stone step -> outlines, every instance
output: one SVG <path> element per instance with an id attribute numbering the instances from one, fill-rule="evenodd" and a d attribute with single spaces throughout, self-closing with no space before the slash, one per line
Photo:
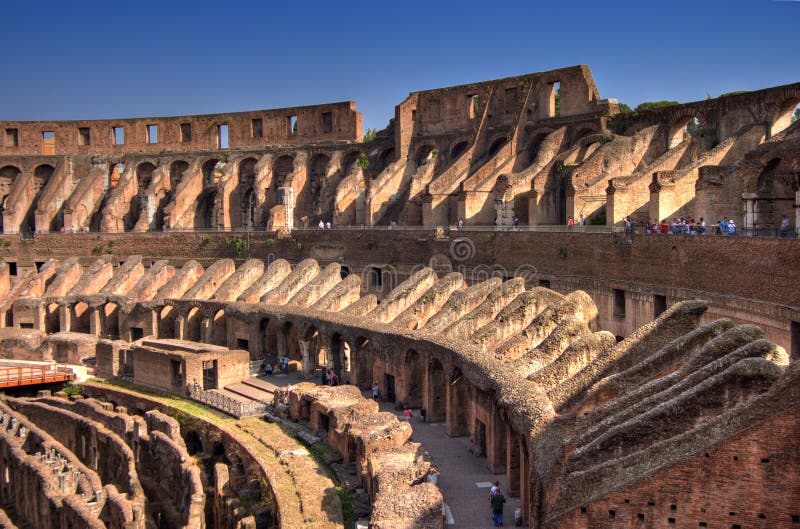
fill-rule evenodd
<path id="1" fill-rule="evenodd" d="M 210 390 L 218 393 L 223 394 L 232 399 L 240 402 L 247 403 L 258 399 L 252 399 L 246 396 L 234 391 L 229 390 L 230 386 L 226 386 L 224 389 L 220 389 Z"/>
<path id="2" fill-rule="evenodd" d="M 274 393 L 274 391 L 278 386 L 270 382 L 265 380 L 253 377 L 253 378 L 243 380 L 241 383 L 247 385 L 270 394 L 271 397 Z"/>
<path id="3" fill-rule="evenodd" d="M 272 394 L 252 386 L 242 383 L 235 383 L 225 386 L 225 391 L 226 391 L 234 394 L 241 399 L 252 400 L 260 402 L 272 403 L 273 398 Z"/>

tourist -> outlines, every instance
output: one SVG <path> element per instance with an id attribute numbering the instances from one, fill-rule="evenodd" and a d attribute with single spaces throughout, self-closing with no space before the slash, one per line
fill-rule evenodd
<path id="1" fill-rule="evenodd" d="M 339 385 L 339 381 L 338 376 L 335 372 L 331 374 L 330 379 L 330 385 L 333 386 L 337 386 Z"/>
<path id="2" fill-rule="evenodd" d="M 413 413 L 410 407 L 406 406 L 403 413 L 405 422 L 411 422 L 411 418 L 413 415 Z"/>
<path id="3" fill-rule="evenodd" d="M 265 373 L 265 375 L 269 376 L 273 375 L 274 371 L 274 369 L 270 362 L 266 360 L 264 360 L 264 365 L 263 369 Z"/>
<path id="4" fill-rule="evenodd" d="M 372 396 L 373 400 L 378 401 L 379 399 L 379 387 L 377 383 L 377 382 L 373 384 L 372 389 Z"/>
<path id="5" fill-rule="evenodd" d="M 572 216 L 569 216 L 567 223 L 568 228 L 572 228 L 574 225 L 574 220 Z"/>
<path id="6" fill-rule="evenodd" d="M 579 217 L 579 224 L 581 227 L 585 226 L 585 222 L 586 220 L 583 214 L 581 213 Z"/>
<path id="7" fill-rule="evenodd" d="M 702 216 L 700 219 L 699 232 L 699 234 L 704 235 L 706 234 L 706 222 Z"/>
<path id="8" fill-rule="evenodd" d="M 504 505 L 506 500 L 499 486 L 496 491 L 492 496 L 490 501 L 492 509 L 493 519 L 495 527 L 499 527 L 503 525 L 503 515 Z"/>
<path id="9" fill-rule="evenodd" d="M 624 233 L 628 236 L 631 232 L 631 226 L 630 217 L 626 216 L 623 220 L 624 226 Z"/>
<path id="10" fill-rule="evenodd" d="M 433 485 L 438 485 L 438 481 L 440 474 L 436 469 L 435 467 L 430 467 L 428 472 L 426 476 L 426 480 L 429 482 L 435 484 Z"/>
<path id="11" fill-rule="evenodd" d="M 728 234 L 728 221 L 727 217 L 723 217 L 723 220 L 719 222 L 719 224 L 720 234 L 724 236 Z"/>
<path id="12" fill-rule="evenodd" d="M 464 223 L 463 219 L 459 219 L 457 223 L 457 230 L 460 231 L 463 229 Z"/>
<path id="13" fill-rule="evenodd" d="M 727 228 L 727 232 L 729 236 L 735 236 L 736 234 L 736 225 L 734 219 L 730 219 L 728 222 Z"/>
<path id="14" fill-rule="evenodd" d="M 323 220 L 321 218 L 318 224 L 319 229 L 321 230 L 325 229 L 325 225 Z"/>
<path id="15" fill-rule="evenodd" d="M 787 237 L 790 225 L 788 217 L 784 214 L 782 217 L 780 227 L 780 236 L 781 238 L 785 238 Z"/>
<path id="16" fill-rule="evenodd" d="M 325 229 L 330 230 L 331 228 L 331 223 L 332 222 L 328 221 L 325 224 Z"/>
<path id="17" fill-rule="evenodd" d="M 489 493 L 489 497 L 490 503 L 492 497 L 500 488 L 500 484 L 499 480 L 496 480 L 490 489 Z"/>
<path id="18" fill-rule="evenodd" d="M 513 226 L 514 231 L 518 231 L 519 229 L 519 218 L 516 216 L 514 216 L 513 219 Z"/>

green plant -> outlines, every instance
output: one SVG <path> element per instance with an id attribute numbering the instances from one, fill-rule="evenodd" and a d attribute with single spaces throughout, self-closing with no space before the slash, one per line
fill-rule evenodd
<path id="1" fill-rule="evenodd" d="M 226 237 L 224 240 L 228 248 L 233 248 L 236 252 L 237 256 L 241 257 L 244 253 L 247 248 L 247 240 L 241 235 L 237 235 L 230 238 Z"/>
<path id="2" fill-rule="evenodd" d="M 798 120 L 800 120 L 800 107 L 797 107 L 794 112 L 792 116 L 791 121 L 794 122 Z"/>
<path id="3" fill-rule="evenodd" d="M 265 245 L 270 248 L 275 246 L 276 242 L 274 239 L 270 238 L 269 238 L 265 241 Z"/>
<path id="4" fill-rule="evenodd" d="M 497 238 L 497 234 L 493 232 L 489 234 L 489 240 L 493 241 Z"/>
<path id="5" fill-rule="evenodd" d="M 213 238 L 209 235 L 208 235 L 204 238 L 204 242 L 207 243 L 211 243 L 212 239 Z"/>
<path id="6" fill-rule="evenodd" d="M 92 253 L 98 255 L 104 253 L 105 249 L 106 248 L 102 245 L 97 245 L 99 246 L 95 246 L 92 250 Z"/>
<path id="7" fill-rule="evenodd" d="M 559 257 L 564 260 L 566 260 L 568 257 L 568 253 L 567 249 L 562 247 L 559 251 Z"/>
<path id="8" fill-rule="evenodd" d="M 67 384 L 69 385 L 65 385 L 62 389 L 63 392 L 70 396 L 79 395 L 81 394 L 81 389 L 79 385 Z"/>
<path id="9" fill-rule="evenodd" d="M 366 244 L 366 249 L 369 250 L 373 250 L 377 249 L 378 245 L 376 242 L 372 241 L 368 241 Z"/>
<path id="10" fill-rule="evenodd" d="M 559 173 L 563 172 L 565 166 L 563 160 L 557 160 L 554 166 L 556 171 Z"/>
<path id="11" fill-rule="evenodd" d="M 613 135 L 609 134 L 605 134 L 604 136 L 603 134 L 603 142 L 606 143 L 613 141 Z"/>
<path id="12" fill-rule="evenodd" d="M 359 154 L 359 155 L 356 162 L 358 166 L 359 167 L 364 170 L 368 168 L 370 164 L 370 162 L 369 157 L 363 152 Z"/>
<path id="13" fill-rule="evenodd" d="M 363 142 L 366 143 L 372 141 L 376 138 L 377 134 L 377 130 L 372 128 L 367 128 L 363 136 Z"/>
<path id="14" fill-rule="evenodd" d="M 632 112 L 632 110 L 630 106 L 624 103 L 618 103 L 618 108 L 620 113 L 628 113 Z"/>
<path id="15" fill-rule="evenodd" d="M 298 251 L 302 251 L 304 247 L 303 243 L 301 242 L 297 242 L 296 247 Z"/>
<path id="16" fill-rule="evenodd" d="M 225 164 L 228 162 L 228 158 L 229 159 L 227 154 L 223 154 L 220 156 L 219 163 L 224 164 Z"/>
<path id="17" fill-rule="evenodd" d="M 657 109 L 669 106 L 681 104 L 677 101 L 663 100 L 662 101 L 650 102 L 644 102 L 636 106 L 636 112 Z"/>

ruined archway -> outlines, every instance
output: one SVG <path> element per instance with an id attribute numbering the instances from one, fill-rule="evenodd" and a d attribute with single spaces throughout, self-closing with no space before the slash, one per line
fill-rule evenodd
<path id="1" fill-rule="evenodd" d="M 416 151 L 414 155 L 414 161 L 417 169 L 431 160 L 436 158 L 434 153 L 436 150 L 435 146 L 428 144 L 426 144 L 419 147 Z"/>
<path id="2" fill-rule="evenodd" d="M 202 321 L 204 316 L 198 307 L 192 307 L 187 314 L 185 318 L 184 339 L 191 341 L 200 342 L 202 341 Z"/>
<path id="3" fill-rule="evenodd" d="M 469 434 L 468 391 L 468 385 L 461 370 L 455 366 L 449 379 L 447 395 L 447 407 L 446 412 L 447 432 L 451 437 L 463 436 Z"/>
<path id="4" fill-rule="evenodd" d="M 701 129 L 704 125 L 704 121 L 701 115 L 687 114 L 675 117 L 671 122 L 667 138 L 668 142 L 667 149 L 672 149 L 685 141 L 689 141 L 697 130 Z"/>
<path id="5" fill-rule="evenodd" d="M 508 137 L 501 137 L 494 140 L 487 151 L 487 157 L 490 158 L 494 157 L 508 141 Z"/>
<path id="6" fill-rule="evenodd" d="M 466 141 L 462 141 L 455 144 L 452 148 L 450 152 L 450 161 L 453 162 L 456 160 L 464 153 L 469 149 L 470 144 Z"/>
<path id="7" fill-rule="evenodd" d="M 107 302 L 99 309 L 102 317 L 102 335 L 104 338 L 115 339 L 119 339 L 120 335 L 119 324 L 119 306 L 115 303 Z"/>
<path id="8" fill-rule="evenodd" d="M 48 164 L 43 164 L 36 167 L 33 174 L 33 199 L 26 215 L 20 227 L 20 232 L 31 232 L 36 231 L 35 218 L 35 212 L 38 207 L 38 202 L 41 195 L 55 171 L 54 167 Z"/>
<path id="9" fill-rule="evenodd" d="M 405 384 L 405 399 L 404 404 L 411 408 L 419 408 L 423 407 L 423 385 L 424 367 L 419 354 L 416 350 L 411 349 L 406 352 L 403 367 L 403 376 Z"/>
<path id="10" fill-rule="evenodd" d="M 152 182 L 153 172 L 157 169 L 155 165 L 149 162 L 142 162 L 136 167 L 135 172 L 137 192 L 131 201 L 128 212 L 123 216 L 124 228 L 125 232 L 133 230 L 139 219 L 142 214 L 148 215 L 147 209 L 148 207 L 148 200 L 146 192 Z"/>
<path id="11" fill-rule="evenodd" d="M 213 158 L 206 161 L 202 166 L 203 182 L 203 186 L 206 187 L 214 186 L 219 179 L 219 173 L 221 169 L 220 159 Z"/>
<path id="12" fill-rule="evenodd" d="M 223 309 L 219 309 L 214 315 L 210 322 L 211 324 L 211 344 L 222 346 L 227 346 L 227 322 L 225 313 Z"/>
<path id="13" fill-rule="evenodd" d="M 344 156 L 342 166 L 342 172 L 344 177 L 349 175 L 357 169 L 357 162 L 362 153 L 359 151 L 351 151 Z"/>
<path id="14" fill-rule="evenodd" d="M 306 185 L 297 197 L 295 208 L 299 211 L 301 216 L 307 216 L 306 224 L 313 227 L 320 219 L 323 215 L 329 218 L 333 215 L 331 211 L 323 211 L 322 194 L 322 188 L 327 176 L 330 163 L 330 157 L 321 153 L 317 153 L 311 158 L 308 165 L 308 177 Z"/>
<path id="15" fill-rule="evenodd" d="M 253 227 L 256 223 L 257 194 L 255 188 L 255 184 L 257 175 L 256 170 L 257 158 L 249 157 L 241 161 L 238 168 L 238 181 L 237 188 L 238 204 L 232 204 L 232 207 L 237 205 L 239 210 L 238 215 L 232 212 L 231 219 L 233 227 Z"/>
<path id="16" fill-rule="evenodd" d="M 8 165 L 0 168 L 0 232 L 3 228 L 3 212 L 7 205 L 6 200 L 17 177 L 21 174 L 21 170 L 14 166 Z"/>
<path id="17" fill-rule="evenodd" d="M 437 358 L 432 358 L 428 364 L 428 378 L 427 385 L 428 389 L 427 396 L 427 413 L 426 418 L 427 422 L 440 422 L 444 420 L 446 416 L 446 396 L 447 392 L 445 375 L 443 366 Z"/>
<path id="18" fill-rule="evenodd" d="M 355 342 L 355 347 L 352 361 L 353 363 L 354 379 L 350 382 L 363 389 L 369 389 L 373 382 L 373 357 L 371 343 L 366 337 L 358 337 Z"/>
<path id="19" fill-rule="evenodd" d="M 754 201 L 754 230 L 765 229 L 772 230 L 779 227 L 784 214 L 791 220 L 793 216 L 797 182 L 797 174 L 791 171 L 789 164 L 777 157 L 771 159 L 765 164 L 758 177 L 756 188 L 756 197 Z"/>
<path id="20" fill-rule="evenodd" d="M 285 197 L 282 197 L 280 189 L 288 186 L 291 182 L 291 177 L 294 172 L 294 157 L 287 155 L 282 155 L 277 158 L 273 165 L 273 173 L 272 182 L 269 189 L 268 209 L 280 204 L 285 204 Z"/>
<path id="21" fill-rule="evenodd" d="M 194 218 L 194 229 L 215 229 L 218 224 L 219 208 L 217 199 L 219 195 L 216 188 L 206 189 L 198 198 Z"/>
<path id="22" fill-rule="evenodd" d="M 796 93 L 788 96 L 776 105 L 775 113 L 772 117 L 771 130 L 771 134 L 775 135 L 787 129 L 800 115 L 800 93 Z"/>

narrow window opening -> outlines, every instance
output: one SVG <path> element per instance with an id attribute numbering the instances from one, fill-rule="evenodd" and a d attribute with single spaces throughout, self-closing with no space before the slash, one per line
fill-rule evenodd
<path id="1" fill-rule="evenodd" d="M 25 329 L 33 329 L 34 327 L 33 322 L 23 322 L 21 323 L 20 324 L 20 328 Z"/>
<path id="2" fill-rule="evenodd" d="M 550 116 L 553 117 L 559 117 L 561 114 L 561 105 L 560 82 L 556 82 L 552 84 L 550 107 L 551 111 Z"/>
<path id="3" fill-rule="evenodd" d="M 351 272 L 349 266 L 343 265 L 342 264 L 340 271 L 340 273 L 341 279 L 345 279 L 346 277 L 350 275 Z"/>
<path id="4" fill-rule="evenodd" d="M 800 322 L 796 321 L 790 321 L 790 344 L 791 350 L 790 355 L 794 360 L 800 356 Z"/>
<path id="5" fill-rule="evenodd" d="M 171 360 L 170 363 L 172 383 L 173 387 L 183 387 L 183 379 L 181 367 L 181 362 L 178 360 Z"/>
<path id="6" fill-rule="evenodd" d="M 8 264 L 9 269 L 9 273 L 12 277 L 17 275 L 17 263 L 15 262 L 9 261 Z"/>
<path id="7" fill-rule="evenodd" d="M 469 94 L 466 96 L 467 102 L 467 110 L 469 119 L 473 119 L 478 115 L 479 96 L 476 94 Z"/>
<path id="8" fill-rule="evenodd" d="M 293 136 L 297 135 L 298 129 L 298 123 L 296 114 L 291 116 L 287 117 L 287 133 L 289 136 Z"/>
<path id="9" fill-rule="evenodd" d="M 630 504 L 630 500 L 629 499 L 625 499 L 623 500 L 625 504 Z"/>
<path id="10" fill-rule="evenodd" d="M 37 261 L 35 263 L 35 268 L 37 272 L 37 273 L 41 271 L 42 266 L 44 266 L 45 262 Z"/>
<path id="11" fill-rule="evenodd" d="M 42 131 L 43 147 L 43 155 L 55 155 L 55 131 Z"/>
<path id="12" fill-rule="evenodd" d="M 637 520 L 640 521 L 640 522 L 645 520 L 645 515 L 642 513 L 637 513 Z"/>
<path id="13" fill-rule="evenodd" d="M 383 277 L 382 270 L 376 266 L 371 269 L 371 277 L 373 286 L 378 287 L 382 287 L 383 283 Z"/>
<path id="14" fill-rule="evenodd" d="M 507 114 L 513 113 L 516 109 L 518 102 L 518 91 L 516 87 L 506 88 L 504 96 L 504 112 Z"/>
<path id="15" fill-rule="evenodd" d="M 581 507 L 580 508 L 580 513 L 584 515 L 587 514 L 587 507 L 583 506 Z"/>
<path id="16" fill-rule="evenodd" d="M 112 141 L 114 145 L 125 145 L 125 140 L 124 127 L 112 127 Z"/>
<path id="17" fill-rule="evenodd" d="M 673 526 L 674 526 L 676 522 L 675 518 L 668 518 L 668 525 Z"/>
<path id="18" fill-rule="evenodd" d="M 217 147 L 220 149 L 227 149 L 229 145 L 228 138 L 228 131 L 229 129 L 227 124 L 220 124 L 217 128 L 217 137 L 218 143 Z"/>
<path id="19" fill-rule="evenodd" d="M 263 122 L 261 118 L 255 118 L 251 120 L 251 134 L 252 138 L 263 138 Z"/>
<path id="20" fill-rule="evenodd" d="M 758 516 L 759 519 L 766 519 L 766 515 L 763 513 L 759 513 Z"/>
<path id="21" fill-rule="evenodd" d="M 237 349 L 244 350 L 249 350 L 249 340 L 240 338 L 237 338 Z"/>
<path id="22" fill-rule="evenodd" d="M 158 126 L 153 124 L 147 126 L 147 144 L 158 144 Z"/>
<path id="23" fill-rule="evenodd" d="M 741 525 L 737 524 L 732 524 L 731 529 L 741 529 Z"/>
<path id="24" fill-rule="evenodd" d="M 736 512 L 731 511 L 731 512 L 728 513 L 730 517 L 731 516 L 736 516 Z"/>
<path id="25" fill-rule="evenodd" d="M 800 524 L 800 515 L 791 515 L 791 519 L 793 524 Z"/>
<path id="26" fill-rule="evenodd" d="M 650 501 L 649 503 L 648 501 L 648 506 L 652 507 L 655 506 L 655 502 Z"/>
<path id="27" fill-rule="evenodd" d="M 621 289 L 613 289 L 613 316 L 617 318 L 625 318 L 626 313 L 625 302 L 625 291 Z"/>
<path id="28" fill-rule="evenodd" d="M 670 504 L 670 511 L 675 512 L 677 511 L 677 506 L 676 504 L 672 504 L 671 506 Z"/>
<path id="29" fill-rule="evenodd" d="M 321 115 L 323 133 L 331 133 L 333 130 L 333 116 L 332 112 L 323 112 Z"/>
<path id="30" fill-rule="evenodd" d="M 180 129 L 181 143 L 190 143 L 192 138 L 192 133 L 191 124 L 187 123 L 180 124 Z"/>
<path id="31" fill-rule="evenodd" d="M 765 464 L 770 462 L 770 459 L 768 458 L 762 458 L 760 462 Z"/>
<path id="32" fill-rule="evenodd" d="M 610 510 L 608 511 L 609 515 L 609 519 L 615 519 L 616 513 L 616 511 L 614 510 Z"/>
<path id="33" fill-rule="evenodd" d="M 19 147 L 19 142 L 18 129 L 14 128 L 10 128 L 5 130 L 5 145 L 8 147 Z"/>
<path id="34" fill-rule="evenodd" d="M 699 522 L 698 526 L 702 528 L 708 527 L 707 526 L 707 522 Z"/>
<path id="35" fill-rule="evenodd" d="M 78 130 L 78 144 L 82 146 L 86 146 L 91 144 L 91 137 L 90 128 L 86 127 L 80 127 Z"/>
<path id="36" fill-rule="evenodd" d="M 132 327 L 130 328 L 131 336 L 131 341 L 136 341 L 142 339 L 144 336 L 144 329 L 139 327 Z"/>
<path id="37" fill-rule="evenodd" d="M 658 317 L 665 311 L 667 307 L 666 296 L 662 295 L 654 295 L 654 317 Z"/>
<path id="38" fill-rule="evenodd" d="M 539 286 L 545 288 L 551 288 L 551 281 L 546 279 L 540 279 L 539 282 Z"/>

